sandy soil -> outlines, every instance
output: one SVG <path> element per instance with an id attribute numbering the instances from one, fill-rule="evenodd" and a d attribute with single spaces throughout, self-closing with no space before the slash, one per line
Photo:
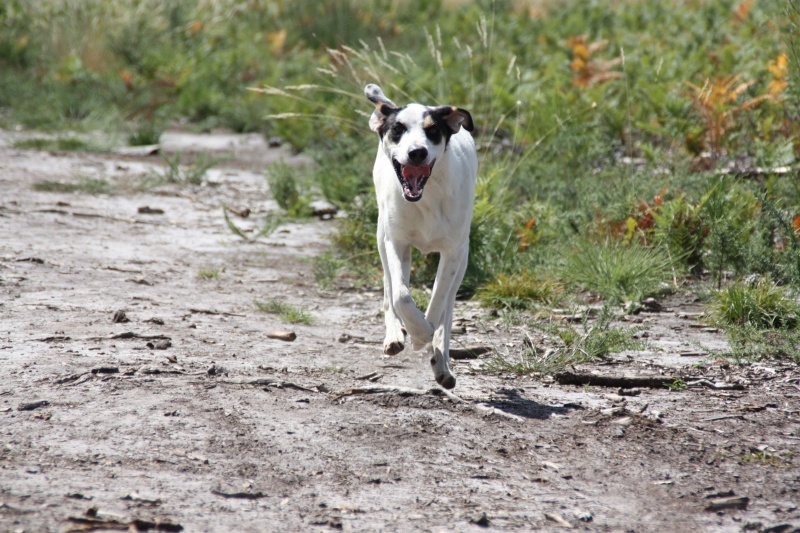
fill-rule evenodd
<path id="1" fill-rule="evenodd" d="M 737 369 L 705 355 L 724 344 L 722 333 L 696 324 L 697 305 L 679 297 L 662 304 L 668 309 L 633 317 L 651 326 L 648 339 L 663 350 L 621 354 L 608 364 L 584 369 L 611 375 L 661 375 L 741 387 L 741 391 L 699 386 L 680 391 L 646 387 L 636 396 L 619 396 L 616 389 L 483 373 L 481 359 L 455 363 L 458 385 L 452 398 L 436 390 L 425 352 L 383 357 L 379 291 L 324 292 L 314 283 L 309 259 L 323 251 L 335 221 L 289 224 L 261 243 L 247 243 L 226 229 L 220 206 L 249 207 L 253 215 L 235 222 L 245 228 L 275 208 L 262 177 L 267 163 L 282 157 L 299 164 L 303 159 L 265 145 L 258 137 L 166 135 L 163 148 L 234 154 L 210 173 L 210 186 L 162 187 L 144 193 L 128 187 L 162 160 L 129 154 L 41 153 L 10 148 L 11 133 L 1 133 L 0 150 L 0 531 L 307 531 L 312 530 L 379 531 L 578 530 L 593 531 L 796 531 L 800 524 L 800 371 L 788 365 L 765 363 Z M 524 332 L 492 318 L 471 302 L 458 302 L 456 345 L 485 345 L 514 354 L 523 350 Z M 75 181 L 83 177 L 105 178 L 122 191 L 108 196 L 33 191 L 39 180 Z M 253 301 L 280 298 L 314 314 L 314 325 L 289 325 L 256 309 Z M 267 336 L 277 330 L 294 330 L 298 339 L 287 343 Z M 201 269 L 221 269 L 219 280 L 198 277 Z M 117 311 L 124 311 L 129 322 L 113 322 Z M 163 210 L 162 214 L 139 213 L 143 206 Z"/>

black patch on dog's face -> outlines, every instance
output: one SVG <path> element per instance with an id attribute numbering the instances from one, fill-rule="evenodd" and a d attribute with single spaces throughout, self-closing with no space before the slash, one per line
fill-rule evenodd
<path id="1" fill-rule="evenodd" d="M 386 117 L 382 123 L 379 130 L 379 134 L 381 138 L 388 138 L 392 143 L 397 144 L 402 136 L 406 129 L 405 125 L 398 121 L 397 116 L 400 111 L 405 108 L 395 109 L 385 105 L 381 107 L 381 112 Z"/>
<path id="2" fill-rule="evenodd" d="M 438 145 L 444 140 L 446 148 L 448 144 L 453 132 L 439 113 L 435 110 L 432 110 L 425 113 L 423 121 L 423 127 L 426 137 L 434 144 Z"/>

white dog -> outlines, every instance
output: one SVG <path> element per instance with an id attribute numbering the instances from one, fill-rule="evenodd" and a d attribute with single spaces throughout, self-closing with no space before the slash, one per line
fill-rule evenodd
<path id="1" fill-rule="evenodd" d="M 431 362 L 436 380 L 443 388 L 452 389 L 457 382 L 450 368 L 449 343 L 455 297 L 467 267 L 470 226 L 472 215 L 478 163 L 474 142 L 470 132 L 474 130 L 471 115 L 466 110 L 449 106 L 430 107 L 414 103 L 401 108 L 387 98 L 377 85 L 371 84 L 365 87 L 365 96 L 376 106 L 368 124 L 380 139 L 373 175 L 379 210 L 377 240 L 384 273 L 384 305 L 386 329 L 384 352 L 393 356 L 404 349 L 404 335 L 407 330 L 416 351 L 432 342 L 433 352 Z M 425 315 L 418 309 L 409 292 L 411 245 L 425 254 L 435 252 L 440 254 L 438 269 L 429 306 Z"/>

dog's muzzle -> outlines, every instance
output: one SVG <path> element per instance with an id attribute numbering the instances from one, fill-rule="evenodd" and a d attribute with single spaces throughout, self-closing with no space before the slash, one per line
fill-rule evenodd
<path id="1" fill-rule="evenodd" d="M 401 185 L 404 197 L 407 201 L 414 202 L 419 201 L 422 197 L 423 190 L 428 179 L 430 178 L 435 161 L 432 162 L 428 165 L 401 165 L 397 160 L 393 160 L 395 171 Z"/>

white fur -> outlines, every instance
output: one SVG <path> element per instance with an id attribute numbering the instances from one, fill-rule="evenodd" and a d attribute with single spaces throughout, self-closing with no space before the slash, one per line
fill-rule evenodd
<path id="1" fill-rule="evenodd" d="M 457 133 L 452 135 L 446 148 L 444 140 L 438 145 L 432 143 L 423 132 L 423 114 L 432 108 L 412 103 L 396 115 L 408 129 L 397 145 L 380 139 L 373 174 L 379 212 L 377 239 L 384 272 L 384 305 L 386 329 L 384 348 L 385 353 L 396 353 L 404 348 L 404 327 L 411 339 L 414 349 L 421 349 L 432 342 L 432 364 L 436 381 L 450 389 L 456 384 L 449 363 L 449 343 L 455 298 L 467 266 L 470 226 L 472 215 L 478 163 L 474 142 L 470 133 L 460 126 L 462 119 L 456 118 Z M 418 309 L 409 292 L 411 245 L 424 253 L 439 252 L 440 258 L 430 303 L 425 314 Z M 436 162 L 421 199 L 415 202 L 406 201 L 392 163 L 392 158 L 403 164 L 408 163 L 408 151 L 425 147 L 429 153 L 424 163 Z M 373 102 L 387 102 L 395 107 L 375 85 L 368 85 L 365 91 Z M 374 132 L 379 128 L 380 111 L 369 122 Z"/>

